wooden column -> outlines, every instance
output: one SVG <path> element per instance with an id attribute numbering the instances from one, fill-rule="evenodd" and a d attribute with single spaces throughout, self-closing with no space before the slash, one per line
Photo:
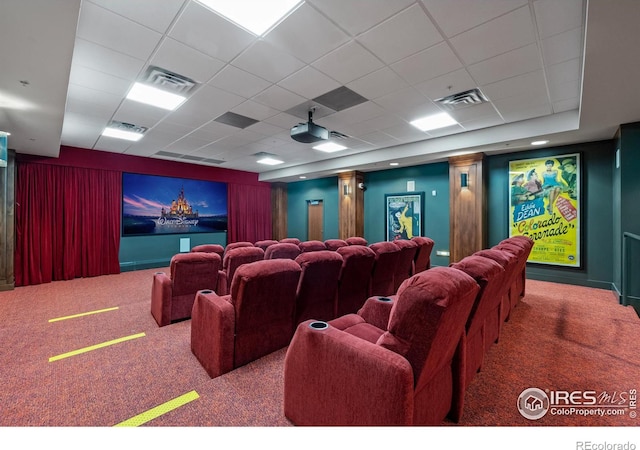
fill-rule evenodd
<path id="1" fill-rule="evenodd" d="M 287 237 L 287 204 L 287 187 L 286 183 L 272 183 L 271 194 L 272 220 L 272 239 L 279 240 Z"/>
<path id="2" fill-rule="evenodd" d="M 485 178 L 483 169 L 484 153 L 449 158 L 450 205 L 450 263 L 456 262 L 470 255 L 479 250 L 486 248 L 487 243 L 486 216 L 486 195 Z M 466 187 L 461 186 L 462 179 L 466 176 L 467 183 Z"/>
<path id="3" fill-rule="evenodd" d="M 355 236 L 364 237 L 364 189 L 358 188 L 364 184 L 364 176 L 361 172 L 353 171 L 338 174 L 339 220 L 339 238 L 344 239 Z"/>
<path id="4" fill-rule="evenodd" d="M 7 167 L 0 167 L 0 291 L 14 289 L 15 285 L 14 271 L 15 221 L 15 214 L 14 210 L 15 200 L 15 150 L 8 150 Z"/>

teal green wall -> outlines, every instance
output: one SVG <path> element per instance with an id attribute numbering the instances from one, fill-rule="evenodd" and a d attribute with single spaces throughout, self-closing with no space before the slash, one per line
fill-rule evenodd
<path id="1" fill-rule="evenodd" d="M 417 166 L 365 173 L 364 175 L 366 190 L 364 194 L 364 237 L 371 243 L 382 241 L 386 239 L 385 232 L 385 194 L 390 194 L 407 192 L 407 181 L 415 181 L 415 192 L 425 192 L 424 216 L 424 228 L 423 235 L 432 238 L 435 242 L 432 258 L 432 266 L 445 266 L 449 264 L 449 258 L 445 256 L 436 256 L 436 250 L 449 251 L 449 190 L 448 163 L 444 162 Z"/>
<path id="2" fill-rule="evenodd" d="M 613 278 L 613 238 L 614 234 L 613 213 L 613 163 L 615 151 L 615 141 L 608 140 L 598 142 L 559 147 L 551 147 L 539 150 L 492 156 L 487 158 L 488 184 L 487 188 L 488 200 L 488 246 L 494 245 L 508 236 L 508 162 L 513 159 L 541 158 L 568 153 L 581 153 L 582 170 L 581 175 L 581 195 L 582 267 L 578 269 L 558 266 L 546 266 L 538 264 L 527 264 L 527 276 L 534 279 L 610 289 Z"/>
<path id="3" fill-rule="evenodd" d="M 190 238 L 190 247 L 202 244 L 219 244 L 225 246 L 227 238 L 227 233 L 196 233 L 192 234 L 177 234 L 145 236 L 137 236 L 121 237 L 119 256 L 120 266 L 122 271 L 127 271 L 168 266 L 172 256 L 180 252 L 180 238 Z"/>
<path id="4" fill-rule="evenodd" d="M 338 238 L 339 229 L 338 226 L 338 177 L 329 177 L 320 179 L 306 180 L 287 184 L 287 231 L 288 237 L 296 237 L 302 240 L 308 240 L 308 229 L 307 202 L 311 200 L 323 200 L 323 240 L 329 239 Z"/>

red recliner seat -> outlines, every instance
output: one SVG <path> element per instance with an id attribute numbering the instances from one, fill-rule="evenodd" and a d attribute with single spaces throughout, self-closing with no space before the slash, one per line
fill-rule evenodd
<path id="1" fill-rule="evenodd" d="M 220 296 L 210 291 L 200 291 L 197 295 L 193 308 L 191 327 L 191 350 L 212 379 L 288 345 L 294 330 L 293 318 L 296 298 L 296 291 L 301 271 L 299 264 L 292 260 L 284 259 L 258 261 L 242 265 L 236 272 L 232 282 L 231 293 L 225 296 Z"/>
<path id="2" fill-rule="evenodd" d="M 414 236 L 414 237 L 410 239 L 420 244 L 414 261 L 414 274 L 428 269 L 432 266 L 430 260 L 432 251 L 434 246 L 434 242 L 431 238 L 418 236 Z"/>
<path id="3" fill-rule="evenodd" d="M 513 236 L 500 242 L 498 245 L 505 243 L 516 245 L 522 248 L 526 255 L 527 261 L 535 242 L 531 239 L 525 236 Z M 518 289 L 520 298 L 524 297 L 526 289 L 526 263 L 525 263 L 519 280 L 518 281 Z"/>
<path id="4" fill-rule="evenodd" d="M 419 245 L 417 242 L 411 240 L 401 239 L 393 241 L 394 244 L 400 248 L 400 253 L 394 275 L 394 291 L 395 293 L 401 284 L 414 273 L 414 261 Z"/>
<path id="5" fill-rule="evenodd" d="M 298 245 L 293 243 L 277 243 L 269 246 L 265 252 L 264 259 L 295 259 L 301 252 L 301 251 Z"/>
<path id="6" fill-rule="evenodd" d="M 202 245 L 197 245 L 191 248 L 191 252 L 215 253 L 219 255 L 222 260 L 224 253 L 224 247 L 219 244 L 200 244 Z"/>
<path id="7" fill-rule="evenodd" d="M 373 267 L 375 260 L 375 252 L 371 249 L 365 246 L 357 245 L 345 246 L 335 251 L 342 256 L 343 262 L 340 275 L 337 298 L 336 311 L 336 317 L 351 313 L 357 312 L 364 304 L 370 294 L 370 286 Z"/>
<path id="8" fill-rule="evenodd" d="M 383 242 L 374 243 L 369 246 L 376 254 L 375 263 L 372 271 L 370 296 L 384 296 L 393 295 L 396 291 L 394 283 L 394 278 L 396 269 L 400 256 L 400 248 L 392 242 L 383 241 Z"/>
<path id="9" fill-rule="evenodd" d="M 215 253 L 192 252 L 174 255 L 170 263 L 170 274 L 159 272 L 155 273 L 153 278 L 151 298 L 151 313 L 159 326 L 166 326 L 173 322 L 190 318 L 196 294 L 199 290 L 206 289 L 214 290 L 223 294 L 227 292 L 226 279 L 221 269 L 221 257 Z"/>
<path id="10" fill-rule="evenodd" d="M 227 286 L 227 291 L 224 293 L 229 293 L 235 272 L 241 265 L 265 259 L 264 258 L 264 251 L 260 248 L 252 245 L 250 246 L 241 246 L 234 248 L 225 251 L 225 255 L 223 259 L 222 269 L 225 274 Z"/>
<path id="11" fill-rule="evenodd" d="M 481 369 L 484 357 L 489 348 L 486 344 L 485 335 L 488 331 L 487 326 L 492 326 L 500 313 L 501 301 L 505 272 L 504 268 L 497 262 L 491 259 L 476 255 L 471 255 L 449 266 L 469 274 L 478 284 L 480 289 L 466 324 L 465 355 L 464 374 L 465 385 L 468 386 L 477 372 Z"/>
<path id="12" fill-rule="evenodd" d="M 320 251 L 327 250 L 325 243 L 323 241 L 315 240 L 310 240 L 308 241 L 304 241 L 299 243 L 298 245 L 302 253 L 307 252 Z"/>
<path id="13" fill-rule="evenodd" d="M 448 414 L 456 421 L 462 413 L 464 382 L 457 377 L 456 364 L 463 364 L 462 347 L 465 325 L 479 289 L 478 285 L 470 276 L 459 270 L 446 267 L 438 267 L 413 276 L 402 284 L 394 301 L 387 303 L 371 297 L 358 313 L 344 316 L 327 323 L 310 320 L 299 324 L 286 354 L 284 365 L 284 413 L 295 425 L 330 426 L 440 425 Z"/>
<path id="14" fill-rule="evenodd" d="M 265 240 L 262 240 L 255 242 L 254 246 L 261 248 L 265 251 L 271 245 L 278 243 L 278 241 L 276 240 L 269 239 Z"/>
<path id="15" fill-rule="evenodd" d="M 512 253 L 518 259 L 516 273 L 513 279 L 511 280 L 509 297 L 510 299 L 510 306 L 509 311 L 512 311 L 516 306 L 521 297 L 521 293 L 523 292 L 523 281 L 526 276 L 526 264 L 528 256 L 528 251 L 523 246 L 523 245 L 512 242 L 502 242 L 491 248 L 494 249 L 501 250 Z M 507 321 L 509 317 L 507 316 Z"/>
<path id="16" fill-rule="evenodd" d="M 297 245 L 302 241 L 298 238 L 289 237 L 278 240 L 281 243 L 292 243 Z"/>
<path id="17" fill-rule="evenodd" d="M 339 239 L 328 239 L 324 241 L 324 243 L 328 250 L 334 250 L 334 251 L 341 247 L 344 247 L 349 245 L 345 240 Z"/>
<path id="18" fill-rule="evenodd" d="M 322 320 L 326 321 L 335 318 L 338 286 L 340 273 L 343 262 L 342 256 L 335 251 L 324 250 L 301 253 L 295 260 L 300 266 L 302 270 L 297 290 L 296 301 L 295 325 L 307 319 Z"/>
<path id="19" fill-rule="evenodd" d="M 346 239 L 344 240 L 346 241 L 348 245 L 364 245 L 364 246 L 368 245 L 368 241 L 365 238 L 357 236 L 353 236 Z"/>
<path id="20" fill-rule="evenodd" d="M 254 245 L 253 243 L 246 241 L 240 241 L 236 242 L 230 243 L 225 246 L 225 255 L 231 250 L 241 247 L 253 247 Z"/>

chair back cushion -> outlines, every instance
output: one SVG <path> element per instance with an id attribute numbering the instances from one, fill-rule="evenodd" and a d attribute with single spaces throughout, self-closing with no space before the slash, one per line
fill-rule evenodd
<path id="1" fill-rule="evenodd" d="M 324 241 L 324 243 L 328 250 L 334 250 L 334 251 L 341 247 L 344 247 L 349 245 L 345 240 L 339 239 L 328 239 Z"/>
<path id="2" fill-rule="evenodd" d="M 400 254 L 400 248 L 392 242 L 382 242 L 374 243 L 369 246 L 376 254 L 375 262 L 372 273 L 371 284 L 371 295 L 385 296 L 392 295 L 396 292 L 394 284 L 394 277 Z"/>
<path id="3" fill-rule="evenodd" d="M 356 313 L 363 305 L 370 294 L 370 286 L 372 271 L 375 260 L 375 252 L 366 246 L 358 245 L 343 246 L 335 251 L 342 256 L 343 260 L 339 281 L 337 301 L 337 317 L 351 313 Z"/>
<path id="4" fill-rule="evenodd" d="M 450 364 L 461 337 L 464 333 L 465 325 L 479 289 L 478 284 L 467 274 L 459 270 L 447 267 L 437 267 L 412 276 L 401 285 L 390 314 L 388 329 L 378 340 L 378 344 L 404 356 L 412 366 L 416 385 L 429 382 L 429 376 L 439 372 L 445 365 Z"/>
<path id="5" fill-rule="evenodd" d="M 410 239 L 420 244 L 416 254 L 414 264 L 414 274 L 430 268 L 431 266 L 430 259 L 433 247 L 434 247 L 434 242 L 431 238 L 418 236 L 416 236 Z"/>
<path id="6" fill-rule="evenodd" d="M 368 245 L 368 241 L 362 237 L 356 236 L 352 236 L 354 237 L 350 237 L 345 240 L 346 241 L 348 245 Z"/>
<path id="7" fill-rule="evenodd" d="M 264 259 L 264 252 L 261 248 L 253 246 L 242 246 L 234 248 L 225 252 L 225 255 L 223 261 L 223 270 L 227 276 L 228 286 L 230 287 L 233 281 L 233 278 L 237 270 L 241 265 L 257 261 Z"/>
<path id="8" fill-rule="evenodd" d="M 302 253 L 303 252 L 309 252 L 326 250 L 326 246 L 324 242 L 317 240 L 310 240 L 308 241 L 304 241 L 299 243 L 299 247 Z"/>
<path id="9" fill-rule="evenodd" d="M 253 247 L 254 245 L 253 243 L 246 241 L 237 241 L 239 242 L 234 242 L 230 243 L 225 246 L 225 255 L 228 251 L 241 247 Z"/>
<path id="10" fill-rule="evenodd" d="M 281 243 L 292 243 L 298 245 L 301 241 L 300 239 L 291 237 L 286 237 L 288 238 L 284 238 L 279 241 Z"/>
<path id="11" fill-rule="evenodd" d="M 393 243 L 400 248 L 400 253 L 397 264 L 395 268 L 394 279 L 394 292 L 396 292 L 402 282 L 408 278 L 413 274 L 413 266 L 416 253 L 419 247 L 418 243 L 414 241 L 405 239 L 394 240 Z"/>
<path id="12" fill-rule="evenodd" d="M 266 251 L 267 248 L 271 245 L 278 243 L 278 241 L 276 240 L 269 239 L 267 240 L 262 240 L 255 242 L 254 246 L 259 247 Z"/>
<path id="13" fill-rule="evenodd" d="M 224 255 L 224 247 L 219 244 L 200 244 L 202 245 L 197 245 L 192 248 L 190 252 L 197 252 L 214 253 L 218 254 L 222 259 Z"/>
<path id="14" fill-rule="evenodd" d="M 235 346 L 234 367 L 238 367 L 288 345 L 293 334 L 296 293 L 301 271 L 299 264 L 290 259 L 271 259 L 245 264 L 238 268 L 231 287 L 231 301 L 235 310 Z"/>
<path id="15" fill-rule="evenodd" d="M 301 252 L 301 251 L 298 245 L 293 243 L 278 243 L 270 246 L 266 249 L 264 259 L 295 259 Z"/>
<path id="16" fill-rule="evenodd" d="M 215 290 L 219 271 L 221 263 L 220 256 L 215 253 L 208 253 L 194 252 L 174 255 L 171 260 L 170 265 L 170 274 L 173 284 L 172 291 L 174 297 L 187 294 L 195 294 L 198 290 L 205 289 L 210 289 Z"/>
<path id="17" fill-rule="evenodd" d="M 302 271 L 297 290 L 296 307 L 296 324 L 308 319 L 327 321 L 334 319 L 336 312 L 336 298 L 340 273 L 343 262 L 342 256 L 335 251 L 324 250 L 302 253 L 295 260 L 300 266 Z"/>

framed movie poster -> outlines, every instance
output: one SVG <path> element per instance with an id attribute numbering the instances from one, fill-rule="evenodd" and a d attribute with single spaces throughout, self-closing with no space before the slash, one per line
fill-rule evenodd
<path id="1" fill-rule="evenodd" d="M 415 236 L 422 236 L 423 220 L 423 216 L 424 192 L 414 192 L 416 193 L 385 194 L 386 228 L 386 240 L 391 241 L 401 239 L 410 239 Z"/>
<path id="2" fill-rule="evenodd" d="M 535 159 L 519 160 L 509 162 L 509 180 L 510 184 L 509 195 L 509 236 L 524 235 L 534 240 L 535 244 L 527 262 L 574 267 L 581 267 L 581 256 L 580 247 L 581 239 L 580 216 L 581 195 L 580 188 L 580 154 L 576 153 Z"/>
<path id="3" fill-rule="evenodd" d="M 185 233 L 214 232 L 223 232 L 227 230 L 227 183 L 128 173 L 122 173 L 122 236 Z"/>

